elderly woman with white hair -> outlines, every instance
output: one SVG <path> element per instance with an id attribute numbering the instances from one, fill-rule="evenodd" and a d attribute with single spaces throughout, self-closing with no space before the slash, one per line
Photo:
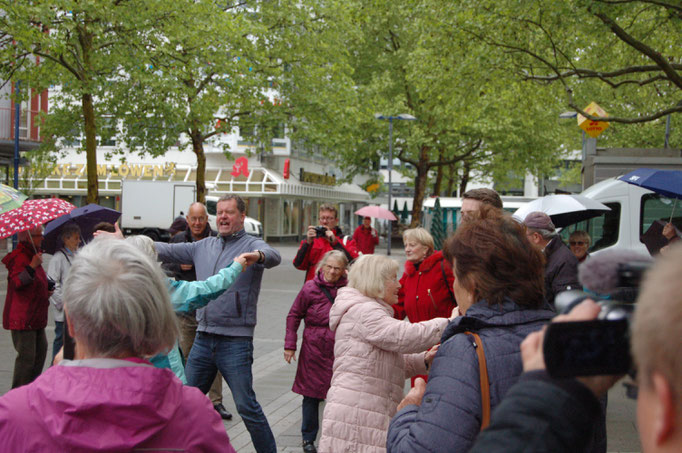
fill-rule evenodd
<path id="1" fill-rule="evenodd" d="M 153 367 L 146 359 L 172 347 L 177 340 L 178 328 L 163 273 L 159 265 L 132 245 L 123 241 L 95 240 L 83 248 L 75 258 L 64 288 L 64 307 L 69 329 L 76 342 L 76 361 L 65 360 L 49 369 L 31 384 L 11 391 L 0 398 L 0 434 L 6 451 L 123 451 L 142 450 L 221 451 L 234 452 L 219 416 L 213 409 L 209 401 L 198 389 L 182 385 L 170 370 Z"/>
<path id="2" fill-rule="evenodd" d="M 417 323 L 402 322 L 394 318 L 392 305 L 397 304 L 400 285 L 397 278 L 398 264 L 392 259 L 379 255 L 363 255 L 350 267 L 347 287 L 340 288 L 330 312 L 330 327 L 335 333 L 333 376 L 324 413 L 319 452 L 385 452 L 386 437 L 390 419 L 396 412 L 398 404 L 402 398 L 405 379 L 416 374 L 424 374 L 435 353 L 424 352 L 437 343 L 450 319 L 443 317 Z"/>

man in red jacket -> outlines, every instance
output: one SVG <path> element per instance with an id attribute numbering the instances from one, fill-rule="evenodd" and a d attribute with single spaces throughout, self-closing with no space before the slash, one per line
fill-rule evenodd
<path id="1" fill-rule="evenodd" d="M 364 254 L 373 254 L 376 246 L 379 241 L 378 233 L 371 225 L 371 217 L 364 217 L 363 224 L 357 227 L 353 235 L 353 238 L 357 245 L 360 252 Z"/>
<path id="2" fill-rule="evenodd" d="M 12 389 L 30 383 L 42 373 L 47 351 L 47 341 L 45 332 L 48 316 L 49 301 L 48 278 L 42 266 L 42 255 L 40 248 L 43 240 L 42 225 L 31 230 L 18 233 L 19 241 L 16 249 L 7 255 L 1 260 L 8 270 L 8 283 L 6 299 L 3 314 L 3 327 L 11 332 L 14 347 L 17 352 L 12 383 Z"/>
<path id="3" fill-rule="evenodd" d="M 317 265 L 325 254 L 329 251 L 333 249 L 339 250 L 345 254 L 349 262 L 358 257 L 359 255 L 355 241 L 347 236 L 344 236 L 341 230 L 338 226 L 338 212 L 335 206 L 327 203 L 320 205 L 318 214 L 319 226 L 309 225 L 306 237 L 301 243 L 296 256 L 293 262 L 294 266 L 298 269 L 306 271 L 306 275 L 305 282 L 315 277 Z"/>

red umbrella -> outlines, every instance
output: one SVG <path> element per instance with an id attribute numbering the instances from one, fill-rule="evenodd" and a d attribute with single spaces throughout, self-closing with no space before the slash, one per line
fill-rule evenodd
<path id="1" fill-rule="evenodd" d="M 370 217 L 390 220 L 393 221 L 397 220 L 396 216 L 389 210 L 378 206 L 373 205 L 363 207 L 356 211 L 355 214 L 365 217 Z"/>
<path id="2" fill-rule="evenodd" d="M 29 230 L 72 211 L 76 206 L 64 200 L 56 198 L 47 198 L 45 199 L 33 199 L 25 201 L 20 207 L 0 214 L 0 239 L 9 237 L 19 232 Z"/>

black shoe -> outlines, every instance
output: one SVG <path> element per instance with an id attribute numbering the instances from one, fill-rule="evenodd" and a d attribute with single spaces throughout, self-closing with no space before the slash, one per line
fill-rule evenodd
<path id="1" fill-rule="evenodd" d="M 228 411 L 226 409 L 222 403 L 214 404 L 214 408 L 219 414 L 223 420 L 231 420 L 232 418 L 232 414 Z"/>
<path id="2" fill-rule="evenodd" d="M 304 440 L 302 444 L 303 450 L 306 453 L 317 453 L 317 450 L 315 446 L 313 441 L 305 440 Z"/>

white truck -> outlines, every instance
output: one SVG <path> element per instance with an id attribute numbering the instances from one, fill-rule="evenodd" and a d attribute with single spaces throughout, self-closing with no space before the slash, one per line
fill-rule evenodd
<path id="1" fill-rule="evenodd" d="M 168 240 L 170 236 L 168 230 L 176 216 L 185 216 L 189 207 L 196 199 L 196 187 L 194 183 L 176 181 L 124 180 L 122 184 L 121 195 L 121 228 L 125 234 L 144 234 L 155 240 Z"/>

